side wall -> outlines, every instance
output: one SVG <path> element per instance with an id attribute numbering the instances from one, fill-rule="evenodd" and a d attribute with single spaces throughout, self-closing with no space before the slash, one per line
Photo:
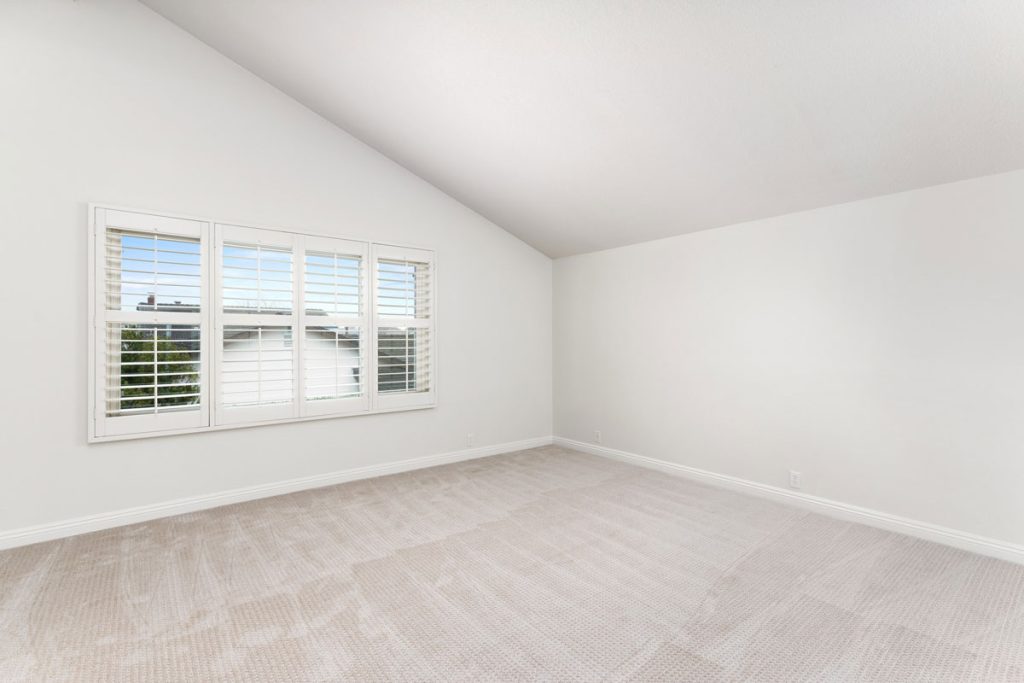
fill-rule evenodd
<path id="1" fill-rule="evenodd" d="M 0 5 L 0 176 L 5 330 L 0 345 L 6 364 L 0 457 L 0 533 L 35 525 L 288 480 L 313 480 L 325 473 L 374 466 L 466 449 L 469 432 L 480 447 L 551 435 L 551 260 L 302 107 L 138 3 L 128 0 L 18 0 Z M 424 245 L 436 250 L 438 261 L 438 409 L 87 446 L 86 286 L 87 203 L 92 201 L 300 229 L 339 236 Z"/>
<path id="2" fill-rule="evenodd" d="M 562 438 L 594 443 L 597 430 L 608 448 L 782 488 L 788 487 L 789 469 L 803 473 L 803 493 L 1016 544 L 1024 541 L 1024 170 L 568 258 L 555 261 L 555 433 Z"/>

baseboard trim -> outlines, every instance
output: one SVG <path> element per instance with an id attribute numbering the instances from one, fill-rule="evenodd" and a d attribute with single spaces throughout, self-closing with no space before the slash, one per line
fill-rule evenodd
<path id="1" fill-rule="evenodd" d="M 855 522 L 938 543 L 963 550 L 1024 565 L 1024 546 L 1010 543 L 920 521 L 764 484 L 594 444 L 556 436 L 553 440 L 556 445 L 653 469 L 733 490 L 782 502 L 832 517 Z"/>
<path id="2" fill-rule="evenodd" d="M 394 462 L 355 468 L 193 497 L 179 499 L 40 525 L 0 532 L 0 549 L 12 548 L 146 521 L 238 503 L 363 479 L 404 472 L 548 445 L 554 441 L 551 436 L 529 439 L 466 449 L 448 453 L 413 458 Z"/>

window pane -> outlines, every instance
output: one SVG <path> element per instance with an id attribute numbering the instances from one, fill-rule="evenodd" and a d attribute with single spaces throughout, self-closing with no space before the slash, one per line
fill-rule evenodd
<path id="1" fill-rule="evenodd" d="M 359 317 L 360 313 L 361 291 L 361 257 L 331 253 L 307 251 L 305 255 L 305 280 L 304 289 L 306 314 L 311 315 Z"/>
<path id="2" fill-rule="evenodd" d="M 223 250 L 222 269 L 222 290 L 224 313 L 290 314 L 292 310 L 293 278 L 291 251 L 255 245 L 225 244 Z"/>
<path id="3" fill-rule="evenodd" d="M 107 371 L 106 392 L 106 415 L 110 417 L 137 414 L 149 414 L 185 410 L 198 410 L 200 405 L 200 326 L 145 324 L 108 323 L 106 358 Z"/>
<path id="4" fill-rule="evenodd" d="M 382 317 L 405 317 L 423 319 L 430 318 L 429 303 L 430 272 L 429 264 L 397 260 L 379 259 L 377 263 L 377 316 Z"/>
<path id="5" fill-rule="evenodd" d="M 363 375 L 360 330 L 356 327 L 305 327 L 305 365 L 304 376 L 306 400 L 311 401 L 354 397 L 362 395 L 361 379 Z"/>
<path id="6" fill-rule="evenodd" d="M 224 330 L 221 375 L 221 397 L 223 405 L 227 407 L 256 406 L 291 402 L 293 398 L 293 354 L 292 331 L 290 327 L 248 326 L 226 326 Z"/>
<path id="7" fill-rule="evenodd" d="M 430 387 L 429 346 L 429 331 L 423 328 L 384 327 L 378 330 L 378 392 L 383 393 L 394 393 L 427 392 Z"/>
<path id="8" fill-rule="evenodd" d="M 201 307 L 201 269 L 200 240 L 194 239 L 108 229 L 106 243 L 106 308 L 110 310 L 133 311 L 164 311 L 199 312 Z"/>

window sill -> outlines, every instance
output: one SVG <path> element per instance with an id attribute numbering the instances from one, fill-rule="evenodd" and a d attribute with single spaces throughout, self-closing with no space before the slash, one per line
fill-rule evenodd
<path id="1" fill-rule="evenodd" d="M 141 439 L 159 437 L 243 429 L 273 425 L 291 424 L 333 419 L 341 419 L 365 416 L 432 409 L 437 407 L 437 403 L 434 401 L 428 404 L 374 409 L 364 411 L 299 417 L 291 417 L 279 419 L 231 424 L 216 425 L 201 427 L 125 434 L 105 436 L 97 436 L 90 433 L 86 442 L 90 444 Z"/>

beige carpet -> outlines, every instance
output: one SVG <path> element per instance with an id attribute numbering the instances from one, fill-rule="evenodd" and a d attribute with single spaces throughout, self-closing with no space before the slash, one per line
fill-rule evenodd
<path id="1" fill-rule="evenodd" d="M 0 553 L 0 680 L 93 681 L 866 681 L 1024 681 L 1024 568 L 563 449 L 549 447 L 215 509 Z"/>

